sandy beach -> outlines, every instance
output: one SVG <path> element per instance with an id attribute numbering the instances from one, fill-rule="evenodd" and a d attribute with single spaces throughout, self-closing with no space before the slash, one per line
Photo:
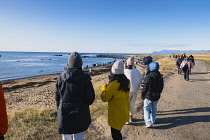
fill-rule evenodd
<path id="1" fill-rule="evenodd" d="M 5 81 L 2 82 L 5 94 L 5 98 L 7 102 L 7 106 L 8 110 L 13 109 L 22 109 L 29 106 L 35 105 L 42 106 L 46 106 L 50 108 L 55 108 L 54 93 L 55 83 L 57 78 L 59 74 L 54 74 L 56 75 L 49 75 L 37 76 L 28 78 L 20 79 Z M 102 66 L 93 68 L 91 77 L 94 79 L 95 76 L 100 75 L 105 73 L 109 74 L 111 67 L 111 65 L 105 65 L 107 66 Z M 87 73 L 88 73 L 88 70 L 83 70 Z"/>

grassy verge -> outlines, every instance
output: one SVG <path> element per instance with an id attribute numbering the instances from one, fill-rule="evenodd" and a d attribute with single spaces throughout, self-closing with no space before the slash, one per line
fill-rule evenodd
<path id="1" fill-rule="evenodd" d="M 34 140 L 49 139 L 53 140 L 60 139 L 60 135 L 57 134 L 56 125 L 56 110 L 52 109 L 45 108 L 45 107 L 32 106 L 25 109 L 19 111 L 13 110 L 8 111 L 9 127 L 7 134 L 5 135 L 5 139 L 12 140 Z"/>
<path id="2" fill-rule="evenodd" d="M 176 60 L 172 58 L 166 57 L 162 58 L 157 60 L 157 61 L 160 65 L 160 70 L 159 68 L 160 73 L 164 75 L 164 77 L 168 76 L 172 74 L 176 71 L 177 67 L 176 69 Z"/>

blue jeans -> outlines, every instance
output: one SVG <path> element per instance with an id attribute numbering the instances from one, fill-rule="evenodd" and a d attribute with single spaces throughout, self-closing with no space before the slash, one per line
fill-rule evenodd
<path id="1" fill-rule="evenodd" d="M 144 118 L 146 126 L 148 126 L 154 124 L 155 122 L 157 110 L 157 106 L 158 100 L 157 101 L 153 101 L 146 99 L 144 101 L 144 108 L 143 106 L 144 114 Z"/>
<path id="2" fill-rule="evenodd" d="M 83 140 L 83 139 L 85 132 L 85 131 L 82 132 L 74 134 L 62 134 L 62 140 Z"/>

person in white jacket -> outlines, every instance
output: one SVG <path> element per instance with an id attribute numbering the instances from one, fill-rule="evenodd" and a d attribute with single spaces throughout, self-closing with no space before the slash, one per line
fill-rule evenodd
<path id="1" fill-rule="evenodd" d="M 139 89 L 141 84 L 142 78 L 141 74 L 139 70 L 135 68 L 134 63 L 134 57 L 131 57 L 126 60 L 124 73 L 126 76 L 130 81 L 131 88 L 130 89 L 130 117 L 129 122 L 126 123 L 129 124 L 132 122 L 133 122 L 134 108 L 135 103 L 137 98 L 137 93 Z"/>

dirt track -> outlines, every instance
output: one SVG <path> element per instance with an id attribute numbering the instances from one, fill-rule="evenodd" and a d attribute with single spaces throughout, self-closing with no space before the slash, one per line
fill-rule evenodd
<path id="1" fill-rule="evenodd" d="M 130 125 L 124 126 L 122 130 L 123 139 L 130 140 L 210 140 L 210 79 L 210 75 L 207 74 L 203 63 L 199 62 L 196 62 L 196 65 L 192 72 L 190 76 L 190 81 L 185 81 L 182 75 L 175 74 L 165 79 L 165 86 L 160 100 L 158 106 L 158 111 L 156 123 L 152 128 L 146 128 L 144 124 L 143 116 L 142 103 L 140 96 L 141 91 L 139 91 L 139 95 L 136 104 L 135 109 L 136 115 L 135 113 L 134 117 L 136 121 Z M 95 129 L 97 136 L 86 136 L 85 140 L 94 139 L 107 140 L 111 139 L 110 134 L 110 129 L 107 123 L 107 118 L 95 118 L 92 124 L 92 131 Z"/>

